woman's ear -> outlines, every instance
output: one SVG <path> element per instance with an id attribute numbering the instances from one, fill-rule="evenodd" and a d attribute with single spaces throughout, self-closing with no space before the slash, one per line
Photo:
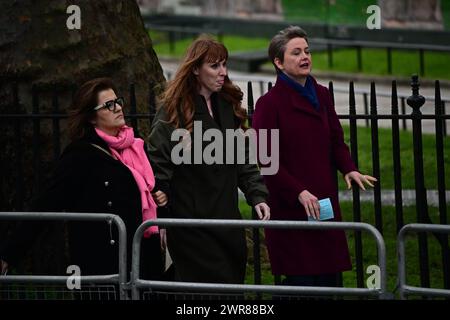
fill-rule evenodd
<path id="1" fill-rule="evenodd" d="M 276 65 L 278 69 L 282 70 L 284 69 L 283 64 L 279 58 L 277 56 L 274 60 L 274 64 Z"/>
<path id="2" fill-rule="evenodd" d="M 198 76 L 199 74 L 199 70 L 197 66 L 196 68 L 194 68 L 192 72 L 193 72 L 194 75 Z"/>

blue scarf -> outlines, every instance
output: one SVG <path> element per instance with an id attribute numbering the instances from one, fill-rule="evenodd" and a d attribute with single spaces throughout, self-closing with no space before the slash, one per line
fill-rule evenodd
<path id="1" fill-rule="evenodd" d="M 302 96 L 306 98 L 313 106 L 316 110 L 319 110 L 319 106 L 320 107 L 316 92 L 311 76 L 308 76 L 305 83 L 305 86 L 303 86 L 299 83 L 288 76 L 283 72 L 279 72 L 278 77 L 284 81 Z"/>

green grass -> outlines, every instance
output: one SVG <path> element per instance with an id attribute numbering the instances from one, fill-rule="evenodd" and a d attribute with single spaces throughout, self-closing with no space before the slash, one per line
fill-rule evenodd
<path id="1" fill-rule="evenodd" d="M 382 209 L 383 221 L 383 236 L 385 241 L 387 258 L 387 285 L 388 291 L 393 292 L 396 286 L 397 269 L 395 208 L 391 206 L 384 206 Z M 406 246 L 406 254 L 407 284 L 416 286 L 420 286 L 420 280 L 417 237 L 413 234 L 407 236 Z M 428 235 L 429 259 L 431 287 L 438 288 L 443 288 L 443 281 L 441 252 L 439 244 L 433 236 Z M 377 265 L 377 254 L 375 241 L 368 235 L 363 233 L 362 239 L 363 243 L 363 261 L 364 271 L 370 265 Z M 354 241 L 354 236 L 353 232 L 347 232 L 348 241 L 350 253 L 352 258 L 353 270 L 343 273 L 344 287 L 356 287 L 356 275 Z M 263 244 L 261 252 L 262 284 L 273 284 L 274 282 L 265 246 Z M 361 204 L 361 221 L 374 225 L 374 213 L 373 204 L 365 202 Z M 416 222 L 416 210 L 414 206 L 404 207 L 404 223 L 409 223 Z M 344 221 L 352 221 L 352 202 L 341 202 L 341 207 Z M 250 284 L 253 283 L 253 274 L 251 241 L 249 241 L 249 261 L 247 271 L 246 283 Z M 242 200 L 239 205 L 244 218 L 248 219 L 251 214 L 250 207 Z M 435 224 L 439 222 L 437 208 L 430 207 L 429 213 L 432 220 Z M 447 220 L 450 216 L 450 206 L 447 206 Z M 369 275 L 364 274 L 365 281 Z"/>
<path id="2" fill-rule="evenodd" d="M 388 284 L 388 290 L 392 292 L 395 288 L 397 271 L 395 207 L 389 206 L 382 207 L 383 225 L 383 234 L 386 246 L 387 258 Z M 407 283 L 416 286 L 420 286 L 420 280 L 417 236 L 412 234 L 407 237 L 406 246 L 406 259 Z M 431 234 L 428 238 L 430 263 L 430 273 L 431 287 L 438 288 L 443 288 L 443 271 L 440 246 L 434 237 Z M 377 256 L 375 241 L 367 234 L 363 234 L 363 254 L 364 270 L 369 265 L 376 264 Z M 362 221 L 374 225 L 375 223 L 373 204 L 369 203 L 362 203 L 361 207 Z M 404 224 L 416 222 L 416 206 L 408 206 L 404 208 Z M 341 207 L 345 221 L 352 221 L 352 202 L 342 202 Z M 356 268 L 351 272 L 344 273 L 344 286 L 356 286 L 356 278 L 355 280 Z M 354 241 L 354 234 L 349 231 L 348 236 L 349 248 L 352 255 L 353 266 L 355 266 Z M 434 207 L 429 207 L 429 213 L 430 217 L 434 223 L 439 223 L 438 209 Z M 449 218 L 450 206 L 447 206 L 447 219 Z"/>
<path id="3" fill-rule="evenodd" d="M 381 185 L 381 189 L 394 189 L 394 181 L 392 153 L 392 138 L 391 129 L 379 128 L 379 135 L 380 177 Z M 415 184 L 414 176 L 413 146 L 412 131 L 400 131 L 400 155 L 402 175 L 402 189 L 415 189 Z M 437 189 L 437 172 L 436 157 L 435 136 L 431 134 L 422 134 L 425 186 L 429 189 Z M 358 152 L 359 168 L 362 173 L 372 174 L 372 158 L 371 129 L 364 127 L 358 127 Z M 446 188 L 450 187 L 450 149 L 450 137 L 445 137 L 444 142 L 444 158 L 445 178 Z M 343 125 L 346 144 L 350 145 L 350 139 L 349 126 Z M 345 189 L 345 183 L 339 174 L 339 184 L 341 190 Z M 410 120 L 408 125 L 411 126 Z"/>
<path id="4" fill-rule="evenodd" d="M 332 25 L 342 24 L 349 25 L 363 25 L 365 26 L 368 15 L 365 11 L 369 5 L 376 4 L 376 1 L 370 0 L 335 0 L 334 4 L 328 0 L 318 0 L 314 1 L 300 0 L 283 0 L 282 3 L 284 16 L 287 21 L 300 22 L 309 22 L 328 23 Z"/>
<path id="5" fill-rule="evenodd" d="M 377 4 L 377 1 L 371 0 L 334 0 L 336 1 L 324 0 L 309 1 L 307 0 L 282 0 L 282 4 L 284 16 L 287 21 L 298 22 L 308 22 L 327 23 L 331 25 L 337 25 L 341 24 L 346 25 L 354 25 L 365 26 L 369 15 L 366 12 L 367 7 L 373 4 Z M 445 29 L 450 29 L 450 1 L 444 0 L 441 2 L 441 6 Z"/>
<path id="6" fill-rule="evenodd" d="M 313 68 L 319 70 L 352 73 L 358 73 L 356 53 L 356 49 L 337 49 L 333 51 L 333 69 L 328 68 L 328 57 L 326 52 L 313 52 Z M 195 37 L 182 39 L 176 41 L 172 53 L 170 48 L 166 32 L 149 31 L 149 34 L 154 44 L 154 49 L 159 57 L 168 57 L 179 58 L 183 56 Z M 392 74 L 401 77 L 408 77 L 415 73 L 420 74 L 419 57 L 418 52 L 413 52 L 394 50 L 392 52 Z M 450 53 L 430 52 L 425 52 L 425 73 L 424 78 L 435 79 L 450 79 L 450 68 L 448 62 L 450 59 Z M 362 74 L 384 75 L 388 75 L 386 50 L 380 49 L 362 49 Z M 270 39 L 262 38 L 255 38 L 227 35 L 223 37 L 223 42 L 230 53 L 244 51 L 263 50 L 267 49 Z"/>
<path id="7" fill-rule="evenodd" d="M 391 206 L 382 207 L 384 235 L 387 251 L 388 287 L 390 291 L 394 291 L 397 271 L 396 258 L 396 239 L 395 208 Z M 394 185 L 392 154 L 392 138 L 390 129 L 379 128 L 379 133 L 381 186 L 382 190 L 393 189 Z M 400 154 L 402 173 L 402 189 L 414 189 L 414 171 L 412 133 L 408 131 L 400 131 Z M 425 177 L 425 184 L 428 189 L 437 189 L 436 151 L 435 146 L 435 136 L 430 134 L 423 134 L 423 146 Z M 372 168 L 371 128 L 358 127 L 358 147 L 359 167 L 362 172 L 371 174 Z M 417 240 L 416 236 L 409 236 L 406 245 L 407 265 L 407 284 L 420 286 L 418 261 Z M 433 237 L 429 237 L 430 275 L 432 287 L 442 288 L 442 269 L 440 248 L 437 242 Z M 376 250 L 375 243 L 369 236 L 363 235 L 364 268 L 372 264 L 376 264 Z M 266 251 L 263 246 L 262 255 L 262 277 L 263 283 L 273 283 L 273 277 L 270 271 L 270 265 Z M 362 221 L 375 225 L 373 203 L 361 203 Z M 416 222 L 416 210 L 414 206 L 404 207 L 404 223 Z M 341 207 L 345 221 L 352 221 L 352 202 L 342 202 Z M 344 285 L 348 287 L 356 287 L 356 272 L 354 271 L 344 273 Z M 450 186 L 450 154 L 444 152 L 446 186 Z M 250 252 L 246 283 L 253 283 L 252 251 Z M 353 233 L 348 233 L 349 247 L 355 267 L 354 244 Z M 240 207 L 244 217 L 250 217 L 250 207 L 242 200 Z M 439 222 L 437 208 L 430 207 L 430 217 L 435 224 Z M 444 139 L 444 151 L 450 150 L 450 137 Z M 349 144 L 349 126 L 343 126 L 347 144 Z M 343 180 L 339 174 L 339 186 L 341 190 L 346 188 Z M 450 206 L 446 212 L 450 214 Z M 247 237 L 251 239 L 250 232 Z"/>
<path id="8" fill-rule="evenodd" d="M 195 37 L 175 41 L 174 52 L 171 52 L 168 40 L 165 34 L 160 32 L 149 31 L 149 34 L 154 43 L 154 49 L 158 56 L 167 56 L 179 58 L 183 56 Z M 269 39 L 263 38 L 252 38 L 230 35 L 225 35 L 222 39 L 223 43 L 227 48 L 230 53 L 237 52 L 259 50 L 268 48 Z"/>
<path id="9" fill-rule="evenodd" d="M 379 128 L 381 187 L 384 189 L 394 189 L 391 130 Z M 412 133 L 401 131 L 400 137 L 402 172 L 402 188 L 407 189 L 414 189 L 414 178 Z M 435 141 L 434 135 L 423 134 L 424 162 L 426 187 L 430 189 L 437 189 L 437 179 Z M 371 134 L 369 128 L 359 128 L 358 133 L 359 166 L 362 172 L 372 174 L 372 161 Z M 385 54 L 383 50 L 363 50 L 363 70 L 369 73 L 386 73 Z M 406 52 L 393 52 L 393 73 L 407 76 L 415 72 L 414 63 L 415 54 Z M 240 37 L 227 37 L 223 40 L 231 52 L 243 50 L 242 48 L 250 49 L 264 48 L 267 44 L 267 39 L 251 39 Z M 436 54 L 428 53 L 426 57 L 427 70 L 430 70 L 428 74 L 431 78 L 431 68 L 437 78 L 450 78 L 449 68 L 445 58 L 442 54 Z M 336 51 L 334 56 L 335 62 L 335 70 L 351 72 L 356 72 L 356 60 L 348 57 L 354 57 L 354 51 L 345 49 Z M 325 69 L 327 65 L 325 53 L 314 53 L 314 68 Z M 183 55 L 187 46 L 191 43 L 191 39 L 179 40 L 175 46 L 177 56 Z M 445 176 L 446 186 L 450 186 L 450 154 L 446 152 L 444 158 L 446 171 Z M 161 43 L 154 46 L 158 55 L 170 54 L 166 43 Z M 450 150 L 450 137 L 444 139 L 444 150 Z M 349 126 L 344 126 L 346 140 L 349 144 Z M 153 40 L 160 41 L 161 34 L 155 32 Z M 344 184 L 340 178 L 340 188 L 344 189 Z M 410 126 L 411 121 L 407 121 Z"/>
<path id="10" fill-rule="evenodd" d="M 313 53 L 313 68 L 319 70 L 353 73 L 358 73 L 356 53 L 356 49 L 337 49 L 332 52 L 333 60 L 333 67 L 330 69 L 328 65 L 328 56 L 326 52 L 319 52 Z M 408 52 L 409 51 L 392 50 L 392 75 L 408 77 L 412 74 L 419 74 L 420 70 L 419 53 L 414 51 Z M 450 53 L 434 52 L 425 52 L 424 56 L 425 70 L 424 78 L 439 79 L 450 79 L 450 67 L 448 62 L 450 61 Z M 366 74 L 381 75 L 388 75 L 387 58 L 387 54 L 385 49 L 362 49 L 362 73 Z"/>

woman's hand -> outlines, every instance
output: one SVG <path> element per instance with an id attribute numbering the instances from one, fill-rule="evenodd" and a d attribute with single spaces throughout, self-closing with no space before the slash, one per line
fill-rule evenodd
<path id="1" fill-rule="evenodd" d="M 167 244 L 167 240 L 166 229 L 161 229 L 160 227 L 159 231 L 160 237 L 160 242 L 161 250 L 164 251 L 166 250 Z"/>
<path id="2" fill-rule="evenodd" d="M 152 193 L 152 196 L 155 201 L 157 205 L 161 207 L 166 205 L 168 201 L 168 197 L 167 196 L 164 192 L 160 191 L 156 191 L 155 193 Z"/>
<path id="3" fill-rule="evenodd" d="M 8 265 L 6 261 L 0 260 L 0 275 L 6 275 L 8 270 Z"/>
<path id="4" fill-rule="evenodd" d="M 264 202 L 258 204 L 254 207 L 256 212 L 257 213 L 260 220 L 269 220 L 270 218 L 270 209 L 268 205 Z"/>
<path id="5" fill-rule="evenodd" d="M 362 190 L 366 190 L 364 186 L 364 183 L 372 187 L 374 187 L 373 182 L 377 182 L 377 179 L 371 176 L 362 174 L 357 171 L 351 171 L 344 176 L 344 179 L 347 184 L 348 189 L 351 189 L 351 182 L 352 180 L 356 182 Z"/>
<path id="6" fill-rule="evenodd" d="M 307 190 L 303 190 L 299 195 L 298 198 L 300 202 L 304 207 L 308 217 L 312 216 L 315 220 L 320 220 L 320 206 L 318 200 L 318 198 L 316 197 Z"/>

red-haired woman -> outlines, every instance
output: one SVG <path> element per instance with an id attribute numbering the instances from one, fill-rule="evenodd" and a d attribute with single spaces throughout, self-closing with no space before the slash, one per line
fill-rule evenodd
<path id="1" fill-rule="evenodd" d="M 270 215 L 269 209 L 265 202 L 268 193 L 256 164 L 240 164 L 218 161 L 211 164 L 203 159 L 203 152 L 208 142 L 201 142 L 200 154 L 194 154 L 199 147 L 194 136 L 202 136 L 205 131 L 211 129 L 225 133 L 225 130 L 245 129 L 246 111 L 241 107 L 242 91 L 228 79 L 226 63 L 229 53 L 221 43 L 207 37 L 201 37 L 192 43 L 172 82 L 169 83 L 162 97 L 162 103 L 154 120 L 149 138 L 149 150 L 151 162 L 158 183 L 169 189 L 170 217 L 176 218 L 241 219 L 238 204 L 238 187 L 243 191 L 249 204 L 256 209 L 260 219 L 269 219 Z M 246 245 L 244 229 L 235 228 L 210 228 L 168 228 L 167 233 L 168 249 L 173 260 L 175 269 L 175 278 L 180 281 L 227 283 L 240 283 L 244 281 L 246 266 Z M 201 163 L 183 162 L 174 161 L 172 151 L 177 142 L 170 138 L 176 129 L 180 129 L 191 142 L 186 144 L 184 150 L 191 158 L 202 157 Z"/>

